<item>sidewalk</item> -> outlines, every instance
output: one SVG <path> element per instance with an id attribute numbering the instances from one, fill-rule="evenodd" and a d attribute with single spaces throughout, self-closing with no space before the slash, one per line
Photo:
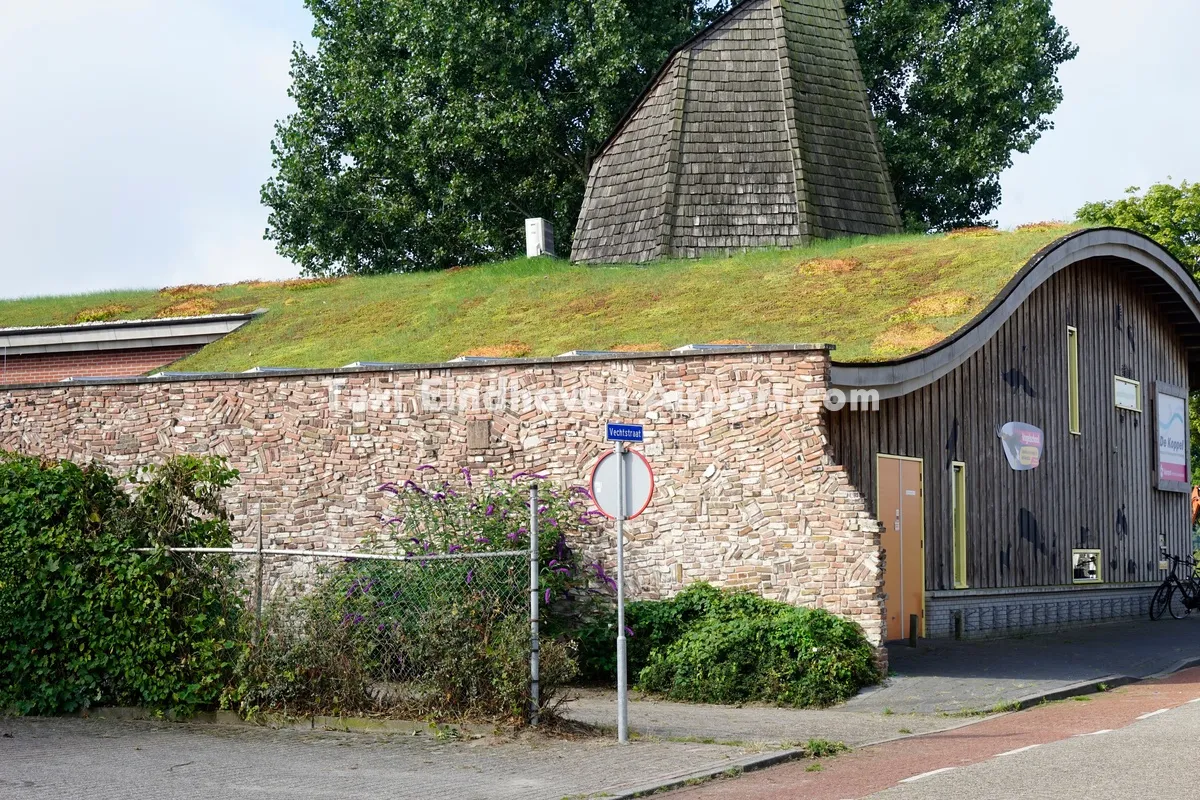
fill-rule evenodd
<path id="1" fill-rule="evenodd" d="M 916 649 L 900 644 L 889 646 L 890 677 L 883 686 L 868 690 L 838 708 L 842 712 L 853 713 L 889 710 L 898 714 L 927 714 L 983 711 L 1022 700 L 1068 690 L 1079 685 L 1122 678 L 1135 680 L 1180 667 L 1182 663 L 1200 658 L 1200 614 L 1181 620 L 1137 620 L 1066 630 L 1053 634 L 978 641 L 937 640 L 920 642 Z"/>
<path id="2" fill-rule="evenodd" d="M 947 729 L 962 723 L 965 715 L 1009 708 L 1016 703 L 1028 704 L 1056 696 L 1093 692 L 1101 681 L 1112 686 L 1177 668 L 1193 660 L 1200 664 L 1200 617 L 1183 620 L 1131 621 L 1068 630 L 1053 634 L 978 641 L 926 641 L 914 649 L 902 644 L 889 647 L 891 674 L 882 686 L 870 688 L 843 705 L 823 710 L 790 709 L 758 704 L 739 706 L 711 706 L 660 701 L 632 693 L 629 711 L 631 731 L 644 738 L 729 744 L 739 746 L 791 747 L 816 738 L 858 746 L 901 736 Z M 585 689 L 566 708 L 567 717 L 603 726 L 615 726 L 616 702 L 613 690 Z"/>

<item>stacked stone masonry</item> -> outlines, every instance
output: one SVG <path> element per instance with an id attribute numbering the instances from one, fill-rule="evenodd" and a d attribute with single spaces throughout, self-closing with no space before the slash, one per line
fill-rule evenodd
<path id="1" fill-rule="evenodd" d="M 228 499 L 245 546 L 254 546 L 251 521 L 261 512 L 267 547 L 346 549 L 377 529 L 390 497 L 377 489 L 385 481 L 406 478 L 425 463 L 456 474 L 461 468 L 543 472 L 560 484 L 584 483 L 591 464 L 607 447 L 603 433 L 605 392 L 624 392 L 630 406 L 621 419 L 646 423 L 644 452 L 656 471 L 656 494 L 647 512 L 628 526 L 631 597 L 665 597 L 698 580 L 751 589 L 788 602 L 825 609 L 857 620 L 872 641 L 879 644 L 883 619 L 879 529 L 862 497 L 830 457 L 822 407 L 804 399 L 827 386 L 830 364 L 826 348 L 728 354 L 633 356 L 603 360 L 450 365 L 411 369 L 28 387 L 0 390 L 0 448 L 85 462 L 95 460 L 119 472 L 178 453 L 221 454 L 242 473 Z M 592 557 L 614 562 L 611 525 L 579 544 Z M 705 394 L 747 402 L 711 409 L 672 402 L 672 398 Z M 446 406 L 451 397 L 485 402 Z M 574 404 L 549 406 L 546 401 L 561 396 Z M 519 401 L 495 403 L 499 395 Z"/>

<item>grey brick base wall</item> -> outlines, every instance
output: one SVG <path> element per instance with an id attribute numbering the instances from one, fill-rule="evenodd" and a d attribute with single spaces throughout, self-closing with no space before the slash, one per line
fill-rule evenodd
<path id="1" fill-rule="evenodd" d="M 963 620 L 963 638 L 986 638 L 1021 632 L 1044 632 L 1099 622 L 1147 615 L 1155 583 L 1076 587 L 1043 587 L 1032 589 L 938 591 L 926 594 L 926 638 L 952 638 L 955 634 L 955 615 L 961 613 Z"/>

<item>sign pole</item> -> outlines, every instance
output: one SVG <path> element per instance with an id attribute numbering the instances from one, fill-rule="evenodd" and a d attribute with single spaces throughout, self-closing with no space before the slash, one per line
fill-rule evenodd
<path id="1" fill-rule="evenodd" d="M 626 514 L 626 471 L 624 441 L 616 441 L 615 448 L 617 463 L 617 479 L 618 483 L 616 525 L 617 554 L 617 692 L 618 739 L 621 744 L 628 744 L 628 698 L 624 601 L 624 548 L 623 525 Z"/>

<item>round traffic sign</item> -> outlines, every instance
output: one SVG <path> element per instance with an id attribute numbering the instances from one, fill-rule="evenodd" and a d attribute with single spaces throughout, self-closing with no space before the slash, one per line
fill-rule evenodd
<path id="1" fill-rule="evenodd" d="M 649 504 L 654 491 L 654 477 L 649 463 L 639 451 L 625 449 L 625 519 L 632 519 L 641 514 Z M 609 518 L 616 518 L 619 505 L 618 498 L 618 464 L 616 451 L 608 451 L 600 456 L 592 470 L 590 481 L 590 487 L 593 500 L 598 510 Z"/>

